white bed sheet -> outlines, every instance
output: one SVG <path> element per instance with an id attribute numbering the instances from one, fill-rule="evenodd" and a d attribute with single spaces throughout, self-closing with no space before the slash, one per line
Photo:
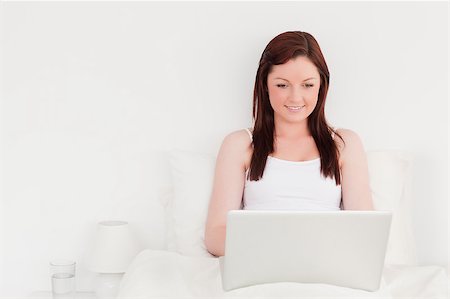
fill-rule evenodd
<path id="1" fill-rule="evenodd" d="M 137 256 L 130 265 L 122 280 L 119 291 L 118 298 L 123 299 L 166 298 L 288 298 L 377 298 L 382 299 L 399 298 L 448 299 L 448 277 L 445 269 L 437 266 L 418 267 L 396 266 L 387 266 L 384 270 L 380 290 L 372 292 L 324 284 L 307 284 L 287 282 L 264 284 L 237 289 L 227 292 L 222 289 L 219 265 L 217 258 L 183 256 L 175 252 L 146 249 Z"/>

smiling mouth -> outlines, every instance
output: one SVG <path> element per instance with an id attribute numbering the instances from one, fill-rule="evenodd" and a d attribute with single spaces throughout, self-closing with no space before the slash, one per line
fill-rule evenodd
<path id="1" fill-rule="evenodd" d="M 296 111 L 300 110 L 305 107 L 305 105 L 301 106 L 289 106 L 285 105 L 285 107 L 289 109 L 289 110 Z"/>

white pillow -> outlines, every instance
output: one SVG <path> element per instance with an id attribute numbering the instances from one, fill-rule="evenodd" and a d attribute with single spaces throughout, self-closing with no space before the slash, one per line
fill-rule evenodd
<path id="1" fill-rule="evenodd" d="M 171 170 L 174 190 L 172 202 L 168 204 L 168 249 L 176 251 L 184 255 L 195 256 L 206 256 L 213 257 L 207 250 L 204 241 L 205 224 L 208 211 L 209 201 L 213 183 L 215 163 L 215 157 L 211 155 L 178 150 L 174 150 L 169 153 L 169 159 Z"/>
<path id="2" fill-rule="evenodd" d="M 390 234 L 387 248 L 385 264 L 417 265 L 417 258 L 411 220 L 412 211 L 410 194 L 412 174 L 412 157 L 410 153 L 399 151 L 385 151 L 368 151 L 367 156 L 369 171 L 369 179 L 374 205 L 376 210 L 385 210 L 393 212 Z"/>
<path id="3" fill-rule="evenodd" d="M 168 209 L 168 249 L 190 256 L 212 256 L 206 249 L 204 242 L 204 232 L 214 175 L 215 165 L 215 155 L 177 150 L 172 150 L 169 155 L 170 164 L 173 177 L 174 195 Z M 371 188 L 374 201 L 375 209 L 393 211 L 393 218 L 386 256 L 386 264 L 416 264 L 416 259 L 411 225 L 409 219 L 410 211 L 408 194 L 407 190 L 411 165 L 410 158 L 404 153 L 392 151 L 373 151 L 367 153 Z"/>

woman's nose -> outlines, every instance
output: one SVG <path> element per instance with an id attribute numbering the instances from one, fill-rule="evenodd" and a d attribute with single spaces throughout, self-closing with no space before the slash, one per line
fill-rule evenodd
<path id="1" fill-rule="evenodd" d="M 290 100 L 295 103 L 303 103 L 304 101 L 304 94 L 300 87 L 293 87 L 291 90 L 290 96 L 289 100 Z"/>

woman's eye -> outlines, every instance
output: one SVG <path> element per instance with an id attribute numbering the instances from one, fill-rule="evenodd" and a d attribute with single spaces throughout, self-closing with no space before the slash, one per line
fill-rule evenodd
<path id="1" fill-rule="evenodd" d="M 305 84 L 305 87 L 310 88 L 314 86 L 313 84 Z"/>
<path id="2" fill-rule="evenodd" d="M 277 84 L 276 86 L 280 88 L 285 88 L 288 86 L 285 84 Z"/>

